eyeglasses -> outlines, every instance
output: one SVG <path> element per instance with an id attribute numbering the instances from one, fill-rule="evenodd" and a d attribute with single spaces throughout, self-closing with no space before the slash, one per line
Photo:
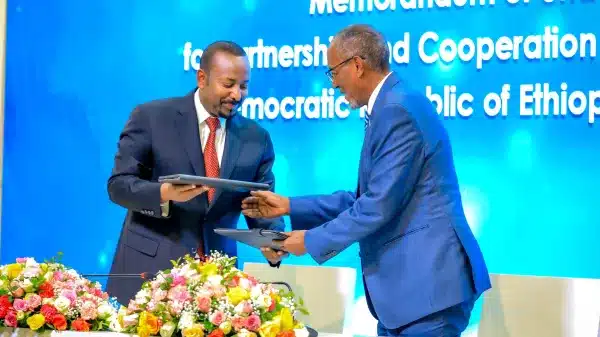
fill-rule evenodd
<path id="1" fill-rule="evenodd" d="M 353 56 L 339 63 L 332 68 L 327 71 L 325 73 L 328 78 L 332 81 L 333 81 L 335 76 L 333 73 L 335 70 L 336 69 L 342 66 L 356 57 L 358 56 Z M 359 55 L 358 57 L 363 59 L 365 59 L 361 57 Z"/>

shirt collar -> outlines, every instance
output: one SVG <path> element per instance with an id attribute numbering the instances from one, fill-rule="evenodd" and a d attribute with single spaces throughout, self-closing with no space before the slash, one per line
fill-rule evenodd
<path id="1" fill-rule="evenodd" d="M 378 84 L 370 96 L 367 107 L 367 112 L 370 116 L 371 115 L 372 109 L 378 95 L 381 89 L 381 88 L 386 80 L 390 75 L 393 72 L 389 72 Z"/>
<path id="2" fill-rule="evenodd" d="M 199 90 L 195 90 L 197 91 L 194 94 L 194 101 L 195 107 L 197 114 L 198 119 L 198 123 L 201 124 L 206 121 L 209 117 L 213 117 L 212 116 L 204 107 L 200 100 L 199 94 Z M 219 117 L 220 124 L 221 129 L 225 127 L 226 119 L 221 117 Z"/>

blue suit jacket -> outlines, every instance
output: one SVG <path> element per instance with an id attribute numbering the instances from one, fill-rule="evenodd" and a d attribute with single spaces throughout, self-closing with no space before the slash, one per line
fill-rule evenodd
<path id="1" fill-rule="evenodd" d="M 359 168 L 359 184 L 357 192 L 337 192 L 331 195 L 291 198 L 291 221 L 294 230 L 307 229 L 305 243 L 308 253 L 320 264 L 325 262 L 355 242 L 359 243 L 364 282 L 371 312 L 386 328 L 397 328 L 427 315 L 467 300 L 474 300 L 491 286 L 487 269 L 482 254 L 466 220 L 463 209 L 448 136 L 429 100 L 424 96 L 405 88 L 395 75 L 391 74 L 384 83 L 373 107 L 362 149 Z"/>
<path id="2" fill-rule="evenodd" d="M 138 106 L 132 113 L 121 134 L 112 174 L 108 181 L 108 193 L 112 201 L 128 209 L 110 273 L 152 273 L 172 267 L 170 261 L 194 252 L 198 245 L 198 237 L 202 234 L 205 254 L 212 250 L 217 250 L 233 256 L 237 255 L 236 243 L 214 233 L 213 229 L 219 227 L 236 228 L 241 212 L 241 201 L 249 194 L 217 189 L 214 201 L 209 205 L 206 193 L 184 203 L 170 203 L 170 217 L 162 217 L 160 206 L 160 185 L 157 181 L 159 176 L 180 173 L 204 176 L 205 172 L 195 103 L 192 91 L 187 96 L 154 101 Z M 274 188 L 274 176 L 271 169 L 275 160 L 273 146 L 268 132 L 253 121 L 236 114 L 227 121 L 225 146 L 220 171 L 221 178 L 268 183 Z M 111 296 L 116 296 L 120 302 L 126 304 L 140 288 L 142 279 L 109 278 L 107 289 Z M 282 219 L 266 220 L 245 218 L 249 227 L 284 230 Z"/>

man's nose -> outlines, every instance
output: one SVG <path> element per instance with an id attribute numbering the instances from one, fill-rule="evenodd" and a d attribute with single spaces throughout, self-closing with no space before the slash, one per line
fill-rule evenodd
<path id="1" fill-rule="evenodd" d="M 238 103 L 241 99 L 241 90 L 238 88 L 234 88 L 230 93 L 230 97 L 236 101 L 238 101 Z"/>

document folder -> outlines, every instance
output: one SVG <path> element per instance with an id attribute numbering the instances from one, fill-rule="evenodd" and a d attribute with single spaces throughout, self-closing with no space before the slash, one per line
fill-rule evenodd
<path id="1" fill-rule="evenodd" d="M 284 240 L 289 237 L 282 232 L 264 229 L 251 229 L 247 230 L 239 229 L 219 228 L 214 230 L 215 233 L 228 237 L 256 248 L 269 247 L 275 250 L 282 250 L 280 243 L 273 241 L 276 240 Z"/>
<path id="2" fill-rule="evenodd" d="M 176 185 L 201 185 L 216 188 L 221 188 L 231 190 L 240 191 L 269 190 L 270 186 L 268 184 L 226 179 L 180 174 L 176 174 L 174 175 L 162 176 L 157 180 L 160 182 L 170 183 Z"/>

